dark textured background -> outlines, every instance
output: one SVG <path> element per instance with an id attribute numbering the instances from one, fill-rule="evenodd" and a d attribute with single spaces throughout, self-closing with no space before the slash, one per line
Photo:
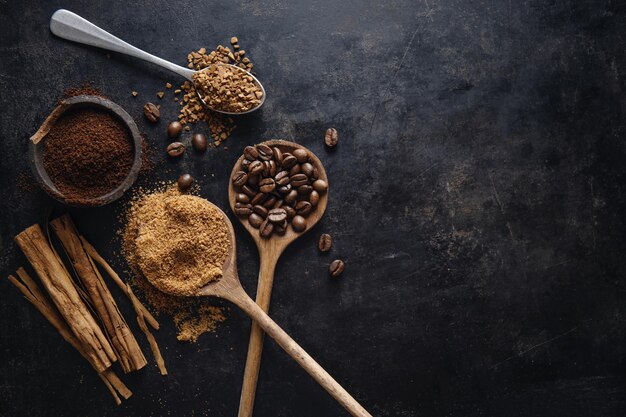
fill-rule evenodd
<path id="1" fill-rule="evenodd" d="M 620 1 L 468 1 L 464 0 L 328 1 L 111 2 L 0 1 L 0 231 L 0 416 L 236 416 L 250 321 L 233 308 L 225 324 L 193 345 L 176 342 L 172 323 L 167 319 L 158 335 L 171 375 L 161 378 L 154 365 L 125 379 L 135 395 L 118 408 L 92 370 L 6 281 L 6 275 L 25 262 L 11 240 L 16 233 L 44 217 L 48 206 L 60 208 L 41 192 L 16 186 L 17 179 L 28 175 L 27 141 L 65 89 L 89 80 L 131 113 L 158 153 L 166 146 L 165 122 L 175 116 L 176 106 L 170 100 L 161 102 L 164 119 L 157 127 L 147 126 L 140 107 L 177 76 L 136 60 L 56 39 L 48 30 L 49 16 L 59 7 L 70 9 L 137 46 L 184 65 L 187 52 L 223 43 L 236 34 L 269 92 L 263 111 L 247 118 L 223 147 L 171 163 L 161 157 L 151 179 L 174 179 L 189 171 L 199 180 L 203 196 L 227 209 L 226 187 L 229 170 L 244 146 L 266 139 L 283 138 L 302 143 L 320 156 L 332 181 L 331 199 L 324 221 L 287 251 L 279 263 L 271 315 L 376 416 L 623 416 L 626 412 L 626 314 L 625 169 L 626 6 Z M 347 413 L 274 344 L 267 342 L 261 375 L 255 416 L 339 416 Z M 80 229 L 121 269 L 115 234 L 123 201 L 105 208 L 71 211 Z M 240 271 L 244 287 L 253 294 L 259 261 L 251 237 L 236 223 Z M 340 281 L 331 281 L 326 274 L 328 261 L 336 256 L 347 260 L 346 272 Z M 336 243 L 330 256 L 320 256 L 314 246 L 321 232 L 331 232 Z M 323 132 L 331 125 L 340 130 L 341 142 L 335 153 L 323 148 Z M 120 298 L 123 311 L 132 317 L 128 303 Z"/>

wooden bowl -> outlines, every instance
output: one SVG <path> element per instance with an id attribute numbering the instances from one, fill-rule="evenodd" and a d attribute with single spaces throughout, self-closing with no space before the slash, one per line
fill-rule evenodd
<path id="1" fill-rule="evenodd" d="M 59 104 L 49 115 L 34 135 L 30 138 L 29 147 L 29 159 L 34 176 L 41 187 L 52 197 L 65 204 L 81 207 L 94 207 L 106 205 L 120 198 L 133 184 L 137 179 L 142 163 L 142 138 L 138 128 L 131 116 L 120 106 L 109 100 L 101 97 L 89 95 L 81 95 L 62 100 Z M 128 130 L 132 138 L 134 150 L 134 159 L 130 171 L 122 183 L 117 187 L 104 195 L 94 198 L 68 199 L 55 185 L 46 172 L 43 163 L 43 144 L 46 136 L 59 118 L 69 109 L 90 108 L 104 110 L 117 117 Z"/>

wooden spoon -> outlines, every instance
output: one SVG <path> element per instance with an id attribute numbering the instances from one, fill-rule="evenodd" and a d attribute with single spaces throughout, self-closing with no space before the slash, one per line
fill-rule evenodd
<path id="1" fill-rule="evenodd" d="M 227 217 L 218 207 L 212 206 L 222 215 L 226 224 L 230 246 L 227 257 L 222 268 L 222 276 L 218 281 L 209 283 L 197 291 L 193 296 L 216 296 L 231 301 L 239 307 L 247 314 L 291 356 L 354 417 L 373 417 L 365 409 L 283 330 L 248 296 L 241 285 L 238 275 L 236 263 L 236 245 L 234 231 L 231 223 Z M 180 296 L 187 296 L 190 294 L 177 294 L 169 288 L 159 288 L 160 290 Z"/>
<path id="2" fill-rule="evenodd" d="M 240 221 L 253 238 L 257 246 L 260 258 L 260 267 L 256 298 L 256 302 L 266 314 L 269 309 L 275 269 L 278 259 L 288 245 L 313 227 L 320 219 L 324 213 L 327 205 L 328 191 L 322 195 L 316 208 L 307 218 L 307 227 L 302 233 L 297 233 L 289 227 L 284 235 L 273 234 L 270 238 L 261 238 L 259 230 L 250 225 L 246 218 L 239 217 Z M 260 367 L 264 334 L 260 326 L 253 322 L 251 332 L 238 413 L 238 417 L 251 417 L 253 408 Z M 281 140 L 270 140 L 262 143 L 271 147 L 278 147 L 283 153 L 287 152 L 291 153 L 298 148 L 305 149 L 309 154 L 314 167 L 317 168 L 319 178 L 323 180 L 328 184 L 328 179 L 321 161 L 310 151 L 304 147 L 295 143 Z M 229 183 L 229 200 L 231 208 L 234 212 L 236 200 L 236 191 L 231 180 Z M 236 163 L 231 174 L 231 179 L 236 172 L 240 171 L 244 158 L 242 155 Z"/>

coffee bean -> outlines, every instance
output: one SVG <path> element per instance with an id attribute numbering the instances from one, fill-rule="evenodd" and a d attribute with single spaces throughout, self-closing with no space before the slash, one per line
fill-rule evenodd
<path id="1" fill-rule="evenodd" d="M 199 152 L 203 152 L 206 151 L 207 147 L 207 139 L 205 135 L 201 133 L 195 133 L 192 137 L 192 145 L 195 150 Z"/>
<path id="2" fill-rule="evenodd" d="M 308 161 L 309 157 L 308 153 L 305 149 L 299 148 L 298 148 L 293 151 L 293 157 L 294 155 L 297 159 L 299 163 L 304 163 Z"/>
<path id="3" fill-rule="evenodd" d="M 292 190 L 291 184 L 286 184 L 286 185 L 279 187 L 278 190 L 279 193 L 284 195 L 290 193 Z"/>
<path id="4" fill-rule="evenodd" d="M 326 182 L 323 180 L 319 179 L 315 181 L 314 181 L 312 185 L 314 189 L 320 193 L 324 193 L 328 188 L 328 186 Z"/>
<path id="5" fill-rule="evenodd" d="M 271 159 L 273 155 L 273 153 L 272 149 L 268 146 L 264 144 L 260 144 L 255 146 L 259 154 L 259 158 L 260 158 L 267 161 Z"/>
<path id="6" fill-rule="evenodd" d="M 241 216 L 247 216 L 251 214 L 252 212 L 252 207 L 250 204 L 236 203 L 235 206 L 234 211 L 236 215 Z"/>
<path id="7" fill-rule="evenodd" d="M 296 212 L 294 208 L 289 206 L 283 206 L 282 208 L 286 211 L 287 215 L 287 220 L 290 221 L 291 221 L 296 214 Z"/>
<path id="8" fill-rule="evenodd" d="M 264 193 L 269 193 L 273 191 L 274 191 L 276 185 L 273 178 L 263 178 L 259 183 L 259 190 Z"/>
<path id="9" fill-rule="evenodd" d="M 248 185 L 251 187 L 257 187 L 260 179 L 260 176 L 258 175 L 248 175 L 248 179 L 247 184 Z"/>
<path id="10" fill-rule="evenodd" d="M 294 187 L 299 187 L 299 186 L 307 184 L 308 180 L 308 177 L 304 174 L 297 174 L 290 176 L 290 184 Z"/>
<path id="11" fill-rule="evenodd" d="M 256 160 L 258 158 L 259 154 L 256 148 L 252 146 L 245 146 L 243 153 L 246 160 L 252 161 Z"/>
<path id="12" fill-rule="evenodd" d="M 260 216 L 264 219 L 266 218 L 268 214 L 268 209 L 261 205 L 254 205 L 252 209 L 256 214 Z"/>
<path id="13" fill-rule="evenodd" d="M 332 239 L 331 235 L 325 233 L 321 235 L 319 240 L 318 247 L 321 252 L 329 252 L 332 246 Z"/>
<path id="14" fill-rule="evenodd" d="M 166 150 L 169 156 L 173 157 L 177 157 L 182 155 L 185 151 L 185 147 L 182 143 L 178 142 L 174 142 L 169 144 Z"/>
<path id="15" fill-rule="evenodd" d="M 280 165 L 282 164 L 283 155 L 281 150 L 277 147 L 273 147 L 272 149 L 274 162 L 275 160 L 277 164 Z"/>
<path id="16" fill-rule="evenodd" d="M 320 196 L 318 192 L 314 190 L 309 194 L 309 200 L 312 206 L 315 207 L 318 205 L 320 198 Z"/>
<path id="17" fill-rule="evenodd" d="M 298 187 L 297 191 L 299 195 L 305 196 L 311 193 L 313 190 L 312 186 L 308 185 L 305 184 Z"/>
<path id="18" fill-rule="evenodd" d="M 250 160 L 246 159 L 244 159 L 241 164 L 243 170 L 247 171 L 249 170 L 249 166 L 251 162 Z"/>
<path id="19" fill-rule="evenodd" d="M 275 224 L 274 227 L 274 232 L 279 235 L 281 235 L 281 236 L 285 234 L 287 229 L 287 224 L 288 226 L 287 220 L 285 220 L 281 223 Z"/>
<path id="20" fill-rule="evenodd" d="M 248 175 L 243 171 L 236 171 L 232 178 L 232 182 L 236 185 L 238 186 L 242 186 L 246 183 L 248 179 Z"/>
<path id="21" fill-rule="evenodd" d="M 275 179 L 276 184 L 280 186 L 285 185 L 289 183 L 289 172 L 285 171 L 280 171 L 280 172 L 276 174 Z"/>
<path id="22" fill-rule="evenodd" d="M 241 188 L 242 192 L 249 196 L 251 198 L 255 196 L 256 195 L 256 191 L 249 186 L 247 185 L 243 185 Z"/>
<path id="23" fill-rule="evenodd" d="M 295 209 L 297 214 L 302 216 L 306 216 L 307 215 L 311 212 L 312 208 L 312 206 L 310 202 L 306 201 L 300 201 L 296 204 Z"/>
<path id="24" fill-rule="evenodd" d="M 287 219 L 287 215 L 286 211 L 282 208 L 277 208 L 269 211 L 268 216 L 269 221 L 273 223 L 281 223 Z"/>
<path id="25" fill-rule="evenodd" d="M 256 160 L 258 161 L 255 161 L 251 162 L 248 168 L 249 173 L 254 175 L 255 174 L 259 174 L 264 170 L 264 166 L 263 162 Z"/>
<path id="26" fill-rule="evenodd" d="M 297 158 L 292 155 L 288 153 L 284 153 L 283 156 L 282 164 L 281 165 L 284 170 L 290 170 L 297 162 Z"/>
<path id="27" fill-rule="evenodd" d="M 325 141 L 326 146 L 331 147 L 331 148 L 336 146 L 338 142 L 338 133 L 336 129 L 334 128 L 328 128 L 325 134 L 324 143 Z"/>
<path id="28" fill-rule="evenodd" d="M 268 195 L 264 193 L 260 192 L 259 192 L 252 198 L 251 203 L 253 205 L 257 205 L 262 203 L 266 199 Z"/>
<path id="29" fill-rule="evenodd" d="M 153 123 L 155 123 L 159 120 L 160 116 L 160 111 L 158 107 L 152 103 L 149 102 L 145 104 L 143 109 L 146 119 Z"/>
<path id="30" fill-rule="evenodd" d="M 291 223 L 293 230 L 297 232 L 301 232 L 305 230 L 307 225 L 307 222 L 305 218 L 300 215 L 295 215 L 291 221 Z"/>
<path id="31" fill-rule="evenodd" d="M 301 165 L 301 172 L 306 175 L 306 176 L 311 177 L 313 176 L 314 168 L 312 164 L 308 162 L 307 162 Z"/>
<path id="32" fill-rule="evenodd" d="M 189 174 L 184 174 L 179 177 L 177 182 L 179 190 L 183 191 L 183 192 L 188 190 L 194 182 L 194 178 Z"/>
<path id="33" fill-rule="evenodd" d="M 237 193 L 236 196 L 236 201 L 244 204 L 248 204 L 250 201 L 250 197 L 247 195 L 243 193 Z"/>
<path id="34" fill-rule="evenodd" d="M 285 202 L 281 199 L 277 199 L 274 203 L 272 207 L 273 208 L 281 208 L 284 203 Z"/>
<path id="35" fill-rule="evenodd" d="M 301 165 L 297 163 L 289 170 L 290 176 L 296 175 L 300 173 L 301 173 Z"/>
<path id="36" fill-rule="evenodd" d="M 259 231 L 261 237 L 266 238 L 270 237 L 273 231 L 274 225 L 267 219 L 266 218 L 260 226 Z"/>
<path id="37" fill-rule="evenodd" d="M 183 128 L 181 123 L 177 121 L 172 121 L 174 122 L 169 123 L 167 130 L 168 136 L 173 139 L 179 136 Z"/>
<path id="38" fill-rule="evenodd" d="M 257 214 L 255 213 L 253 213 L 249 215 L 248 220 L 249 224 L 255 228 L 259 228 L 260 226 L 263 222 L 263 218 Z"/>
<path id="39" fill-rule="evenodd" d="M 274 205 L 277 200 L 277 199 L 274 195 L 270 195 L 263 203 L 262 205 L 267 208 L 269 209 L 273 208 Z"/>
<path id="40" fill-rule="evenodd" d="M 298 196 L 298 194 L 296 190 L 292 190 L 284 197 L 284 201 L 288 204 L 291 204 L 295 202 Z"/>
<path id="41" fill-rule="evenodd" d="M 314 180 L 317 180 L 319 177 L 319 172 L 317 167 L 314 167 L 312 176 L 310 177 Z"/>
<path id="42" fill-rule="evenodd" d="M 268 172 L 269 176 L 274 177 L 276 174 L 278 169 L 277 164 L 274 160 L 270 160 L 269 162 L 268 160 L 269 166 L 269 168 Z"/>
<path id="43" fill-rule="evenodd" d="M 336 278 L 340 276 L 343 272 L 345 268 L 345 263 L 341 260 L 337 259 L 337 260 L 332 261 L 329 266 L 329 273 L 331 277 Z"/>

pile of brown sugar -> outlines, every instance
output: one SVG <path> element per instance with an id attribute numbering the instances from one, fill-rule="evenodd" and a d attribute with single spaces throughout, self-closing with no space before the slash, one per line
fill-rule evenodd
<path id="1" fill-rule="evenodd" d="M 215 64 L 204 70 L 196 73 L 193 76 L 195 87 L 199 91 L 205 102 L 210 108 L 235 113 L 240 113 L 245 112 L 254 108 L 261 104 L 261 100 L 263 96 L 263 91 L 256 81 L 248 74 L 243 70 L 237 67 L 221 64 Z"/>
<path id="2" fill-rule="evenodd" d="M 134 161 L 134 147 L 130 133 L 119 119 L 107 111 L 89 108 L 69 110 L 56 121 L 43 141 L 43 165 L 48 175 L 58 190 L 70 201 L 81 203 L 103 196 L 118 187 L 124 180 L 130 171 Z"/>
<path id="3" fill-rule="evenodd" d="M 209 282 L 219 279 L 222 274 L 222 267 L 230 247 L 227 226 L 221 214 L 205 200 L 199 197 L 180 193 L 175 186 L 151 192 L 144 192 L 132 201 L 126 215 L 126 224 L 122 234 L 124 254 L 134 276 L 134 284 L 146 298 L 148 303 L 159 311 L 173 316 L 179 331 L 178 339 L 195 341 L 200 334 L 214 330 L 217 324 L 225 319 L 222 308 L 211 305 L 209 299 L 180 296 L 195 294 L 196 290 Z"/>

